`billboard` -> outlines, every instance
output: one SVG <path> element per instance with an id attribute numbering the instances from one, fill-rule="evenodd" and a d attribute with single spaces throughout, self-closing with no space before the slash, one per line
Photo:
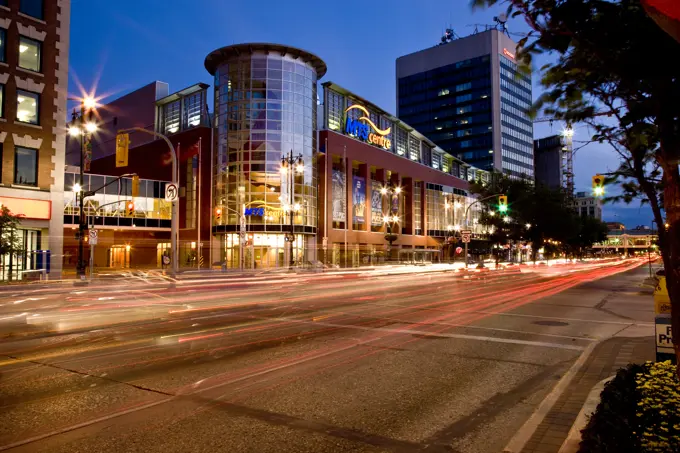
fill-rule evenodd
<path id="1" fill-rule="evenodd" d="M 346 222 L 346 203 L 345 176 L 343 171 L 338 169 L 332 169 L 332 209 L 333 221 L 342 222 Z"/>
<path id="2" fill-rule="evenodd" d="M 363 224 L 365 221 L 366 193 L 365 184 L 365 178 L 358 176 L 353 176 L 353 222 L 357 224 Z"/>

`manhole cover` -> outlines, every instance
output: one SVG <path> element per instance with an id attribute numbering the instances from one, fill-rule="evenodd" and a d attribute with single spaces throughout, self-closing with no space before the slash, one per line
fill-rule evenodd
<path id="1" fill-rule="evenodd" d="M 565 326 L 569 325 L 569 324 L 565 322 L 555 321 L 546 320 L 542 321 L 534 321 L 533 323 L 538 325 L 549 326 Z"/>

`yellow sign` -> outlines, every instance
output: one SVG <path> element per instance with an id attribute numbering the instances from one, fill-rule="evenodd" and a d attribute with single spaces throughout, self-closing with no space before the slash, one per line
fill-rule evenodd
<path id="1" fill-rule="evenodd" d="M 666 277 L 660 275 L 658 283 L 654 291 L 655 314 L 671 314 L 671 306 L 666 284 Z"/>
<path id="2" fill-rule="evenodd" d="M 391 149 L 391 140 L 387 137 L 391 132 L 391 127 L 382 130 L 370 120 L 368 110 L 364 107 L 356 104 L 350 106 L 345 110 L 345 114 L 351 110 L 356 109 L 362 112 L 364 115 L 355 120 L 347 117 L 345 124 L 345 133 L 359 138 L 371 144 L 387 149 Z"/>
<path id="3" fill-rule="evenodd" d="M 130 140 L 129 134 L 124 133 L 116 135 L 116 167 L 124 167 L 128 166 L 128 156 Z"/>

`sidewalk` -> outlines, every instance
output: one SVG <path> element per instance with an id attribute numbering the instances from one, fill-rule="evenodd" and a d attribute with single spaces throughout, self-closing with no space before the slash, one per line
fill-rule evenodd
<path id="1" fill-rule="evenodd" d="M 630 363 L 642 363 L 649 360 L 655 360 L 655 346 L 653 337 L 641 337 L 637 338 L 621 337 L 615 337 L 604 341 L 596 346 L 592 353 L 571 382 L 553 406 L 522 450 L 523 453 L 558 453 L 592 388 L 599 382 L 616 374 L 617 370 L 624 367 Z"/>

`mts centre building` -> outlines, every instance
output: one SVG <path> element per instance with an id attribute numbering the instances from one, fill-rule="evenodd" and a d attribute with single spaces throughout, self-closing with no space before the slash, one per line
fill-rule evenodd
<path id="1" fill-rule="evenodd" d="M 466 224 L 477 235 L 484 233 L 477 224 L 478 210 L 470 209 L 466 220 L 463 214 L 474 200 L 467 194 L 469 181 L 487 179 L 490 175 L 453 157 L 410 126 L 367 100 L 332 82 L 318 83 L 327 71 L 326 63 L 314 54 L 288 46 L 264 43 L 230 45 L 211 52 L 205 60 L 205 67 L 214 78 L 214 119 L 212 161 L 212 255 L 228 267 L 268 268 L 319 263 L 341 266 L 354 266 L 387 260 L 416 261 L 451 260 L 455 252 L 456 237 Z"/>

